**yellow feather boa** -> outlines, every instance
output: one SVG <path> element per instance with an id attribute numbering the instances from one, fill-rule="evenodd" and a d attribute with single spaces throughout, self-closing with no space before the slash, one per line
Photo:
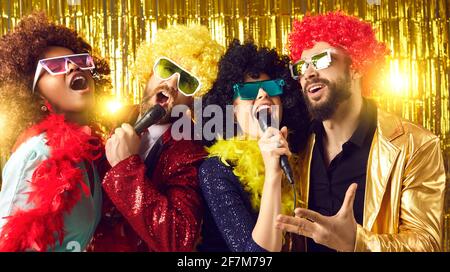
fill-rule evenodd
<path id="1" fill-rule="evenodd" d="M 250 200 L 252 207 L 255 211 L 259 211 L 265 176 L 265 171 L 263 159 L 257 142 L 256 140 L 249 140 L 236 137 L 226 140 L 219 140 L 212 146 L 206 149 L 209 153 L 208 157 L 218 157 L 225 165 L 233 167 L 233 173 L 239 180 L 243 186 L 244 190 L 250 195 Z M 281 213 L 291 215 L 293 212 L 293 206 L 294 202 L 292 188 L 287 182 L 283 175 L 282 186 L 282 197 L 281 195 L 282 204 Z M 297 181 L 296 191 L 299 192 Z M 297 203 L 299 201 L 299 197 L 297 192 Z"/>

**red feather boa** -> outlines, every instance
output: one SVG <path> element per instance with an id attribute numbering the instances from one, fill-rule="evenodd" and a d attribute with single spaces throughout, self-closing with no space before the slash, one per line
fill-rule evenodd
<path id="1" fill-rule="evenodd" d="M 18 210 L 8 217 L 0 235 L 0 251 L 23 251 L 27 250 L 46 251 L 48 247 L 53 248 L 58 240 L 61 246 L 64 238 L 64 215 L 69 214 L 80 199 L 82 192 L 89 196 L 90 190 L 83 181 L 83 171 L 77 166 L 84 161 L 93 161 L 102 156 L 102 146 L 99 135 L 91 135 L 91 128 L 76 125 L 65 121 L 62 115 L 51 114 L 45 120 L 28 130 L 35 135 L 46 132 L 47 144 L 50 148 L 50 158 L 41 162 L 34 172 L 31 181 L 31 190 L 28 201 L 34 204 L 33 208 L 28 210 Z"/>

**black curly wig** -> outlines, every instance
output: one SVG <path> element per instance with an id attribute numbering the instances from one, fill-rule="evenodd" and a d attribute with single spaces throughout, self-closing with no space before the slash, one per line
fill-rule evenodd
<path id="1" fill-rule="evenodd" d="M 270 49 L 263 47 L 258 48 L 251 40 L 241 44 L 239 40 L 234 39 L 230 44 L 227 50 L 219 62 L 219 70 L 217 78 L 213 85 L 212 89 L 202 98 L 202 109 L 214 104 L 221 107 L 224 113 L 227 105 L 232 105 L 234 92 L 233 85 L 244 81 L 245 76 L 248 75 L 253 78 L 258 78 L 261 73 L 265 73 L 272 79 L 280 78 L 284 80 L 286 84 L 283 88 L 285 92 L 280 96 L 283 107 L 283 118 L 280 125 L 288 127 L 289 133 L 289 141 L 290 149 L 295 152 L 299 152 L 306 144 L 307 137 L 310 120 L 306 105 L 300 91 L 301 88 L 298 82 L 292 79 L 288 66 L 290 59 L 286 56 L 280 56 L 274 49 Z M 215 116 L 208 118 L 203 117 L 202 122 L 205 124 Z M 216 141 L 205 141 L 205 145 L 210 146 Z M 226 117 L 224 115 L 224 126 Z M 222 131 L 226 131 L 224 127 Z"/>
<path id="2" fill-rule="evenodd" d="M 43 119 L 47 113 L 40 111 L 43 101 L 38 94 L 31 91 L 32 85 L 37 64 L 42 53 L 50 46 L 59 46 L 67 48 L 76 53 L 90 53 L 93 57 L 96 65 L 94 81 L 96 86 L 96 96 L 106 91 L 101 87 L 109 87 L 109 79 L 110 69 L 106 60 L 98 56 L 87 42 L 79 36 L 77 32 L 64 26 L 50 22 L 44 12 L 35 12 L 23 18 L 13 30 L 0 38 L 0 81 L 0 113 L 2 118 L 0 126 L 8 128 L 3 133 L 0 143 L 0 149 L 9 149 L 14 143 L 18 135 L 27 128 Z"/>

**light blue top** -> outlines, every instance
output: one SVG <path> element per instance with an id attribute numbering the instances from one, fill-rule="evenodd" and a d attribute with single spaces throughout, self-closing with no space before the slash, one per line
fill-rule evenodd
<path id="1" fill-rule="evenodd" d="M 13 153 L 3 169 L 2 178 L 3 181 L 0 193 L 0 231 L 7 220 L 3 218 L 8 216 L 18 208 L 26 210 L 32 208 L 33 204 L 27 203 L 28 197 L 27 192 L 31 191 L 29 181 L 31 181 L 33 173 L 42 161 L 49 158 L 50 150 L 46 143 L 45 133 L 44 133 L 29 139 L 24 143 Z M 94 173 L 94 192 L 87 197 L 83 192 L 79 202 L 75 205 L 70 214 L 66 214 L 64 218 L 64 228 L 65 232 L 63 244 L 61 246 L 58 241 L 54 249 L 49 247 L 47 250 L 60 252 L 75 251 L 84 251 L 90 241 L 99 222 L 101 215 L 101 186 L 95 165 L 91 165 Z M 89 179 L 87 174 L 84 170 L 84 181 L 89 188 Z M 84 162 L 79 166 L 85 170 Z"/>

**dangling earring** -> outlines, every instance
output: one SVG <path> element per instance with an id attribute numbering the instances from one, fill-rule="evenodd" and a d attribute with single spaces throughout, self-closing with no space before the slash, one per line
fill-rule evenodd
<path id="1" fill-rule="evenodd" d="M 40 110 L 43 112 L 50 112 L 52 111 L 52 107 L 50 103 L 46 100 L 41 104 Z"/>

